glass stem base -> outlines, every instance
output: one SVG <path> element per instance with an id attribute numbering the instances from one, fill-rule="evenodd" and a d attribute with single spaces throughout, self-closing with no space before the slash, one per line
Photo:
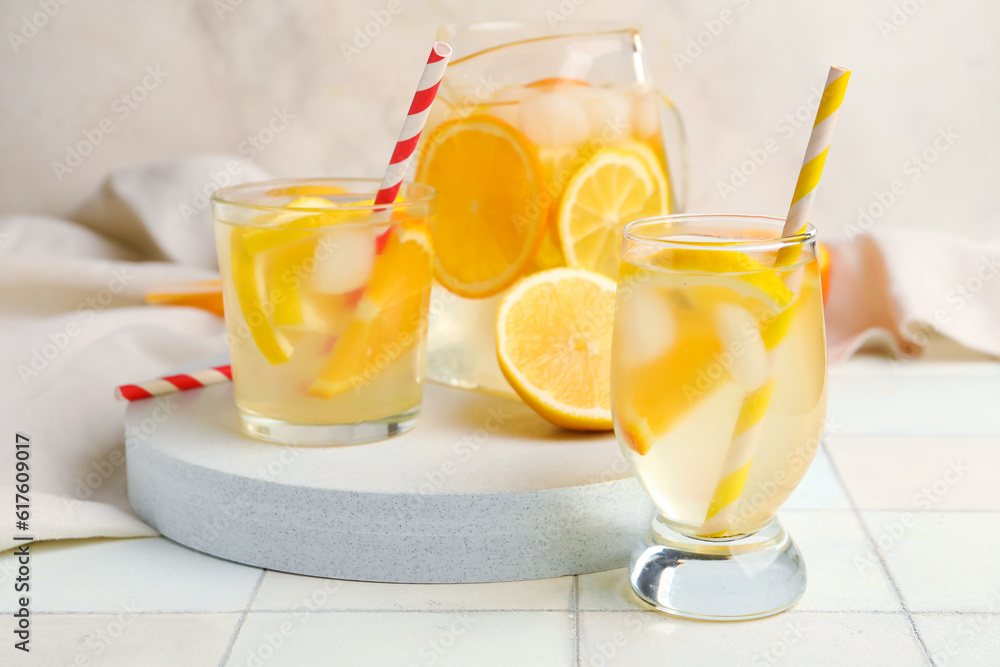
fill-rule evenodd
<path id="1" fill-rule="evenodd" d="M 805 565 L 789 535 L 777 519 L 754 533 L 733 538 L 695 538 L 678 532 L 657 518 L 633 551 L 629 572 L 630 586 L 640 598 L 663 612 L 682 617 L 709 620 L 747 620 L 776 614 L 793 606 L 802 596 L 806 587 Z"/>
<path id="2" fill-rule="evenodd" d="M 243 431 L 254 438 L 276 444 L 303 446 L 330 446 L 358 444 L 380 440 L 407 432 L 416 425 L 419 412 L 419 407 L 403 413 L 382 419 L 345 424 L 312 424 L 294 423 L 266 417 L 240 409 L 239 414 Z"/>

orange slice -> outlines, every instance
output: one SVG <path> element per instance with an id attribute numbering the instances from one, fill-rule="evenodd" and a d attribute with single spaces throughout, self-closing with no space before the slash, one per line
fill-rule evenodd
<path id="1" fill-rule="evenodd" d="M 224 314 L 223 308 L 222 287 L 220 279 L 209 281 L 198 281 L 154 286 L 146 293 L 145 298 L 146 303 L 152 305 L 163 305 L 186 306 L 202 309 L 220 316 Z"/>
<path id="2" fill-rule="evenodd" d="M 379 375 L 389 364 L 376 362 L 380 355 L 387 355 L 391 362 L 420 342 L 425 325 L 432 270 L 432 250 L 429 231 L 425 223 L 409 221 L 393 226 L 382 252 L 376 261 L 371 279 L 345 331 L 337 340 L 329 357 L 308 390 L 311 395 L 328 399 L 364 385 Z"/>
<path id="3" fill-rule="evenodd" d="M 417 180 L 438 190 L 438 210 L 434 227 L 435 247 L 434 270 L 439 281 L 453 293 L 469 298 L 483 298 L 499 293 L 511 285 L 525 270 L 536 254 L 543 237 L 547 211 L 543 173 L 534 147 L 512 126 L 489 116 L 476 115 L 443 123 L 428 137 L 417 172 Z"/>
<path id="4" fill-rule="evenodd" d="M 615 290 L 615 282 L 594 272 L 563 267 L 535 273 L 521 280 L 504 296 L 498 309 L 496 323 L 497 354 L 501 370 L 519 396 L 546 420 L 565 428 L 579 430 L 607 430 L 612 428 L 610 405 L 610 359 Z"/>
<path id="5" fill-rule="evenodd" d="M 821 281 L 822 295 L 822 301 L 824 305 L 826 304 L 830 287 L 831 265 L 831 255 L 829 249 L 824 243 L 817 242 L 817 258 Z"/>

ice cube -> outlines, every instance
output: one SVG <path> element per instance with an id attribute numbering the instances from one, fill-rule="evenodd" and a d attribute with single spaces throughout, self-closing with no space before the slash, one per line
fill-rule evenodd
<path id="1" fill-rule="evenodd" d="M 654 92 L 650 91 L 637 94 L 634 99 L 633 114 L 633 123 L 637 134 L 643 137 L 650 137 L 659 136 L 660 132 L 659 106 Z"/>
<path id="2" fill-rule="evenodd" d="M 593 137 L 602 139 L 615 143 L 628 137 L 631 132 L 633 111 L 631 98 L 625 92 L 593 87 L 579 89 L 577 96 L 582 102 L 590 123 L 590 132 Z"/>
<path id="3" fill-rule="evenodd" d="M 519 130 L 521 129 L 521 119 L 520 102 L 526 95 L 529 90 L 521 86 L 509 86 L 501 89 L 489 100 L 486 107 L 490 114 L 496 118 L 509 124 Z"/>
<path id="4" fill-rule="evenodd" d="M 662 294 L 654 290 L 639 288 L 626 293 L 622 290 L 619 304 L 615 334 L 623 339 L 614 343 L 622 346 L 622 358 L 627 365 L 634 367 L 648 363 L 662 357 L 674 344 L 677 337 L 676 324 L 671 312 L 669 303 Z"/>
<path id="5" fill-rule="evenodd" d="M 366 285 L 371 276 L 376 256 L 374 232 L 370 227 L 352 227 L 343 229 L 335 229 L 326 233 L 318 244 L 314 255 L 315 267 L 310 276 L 311 286 L 315 291 L 330 294 L 339 294 L 350 292 Z"/>
<path id="6" fill-rule="evenodd" d="M 520 120 L 522 130 L 529 140 L 538 146 L 553 147 L 577 144 L 589 137 L 590 123 L 582 104 L 571 95 L 561 92 L 533 91 L 521 101 Z"/>
<path id="7" fill-rule="evenodd" d="M 717 307 L 715 315 L 716 325 L 723 348 L 722 359 L 735 383 L 742 387 L 744 391 L 750 392 L 760 387 L 768 379 L 769 367 L 768 354 L 756 321 L 751 313 L 743 307 L 733 304 L 723 303 Z"/>

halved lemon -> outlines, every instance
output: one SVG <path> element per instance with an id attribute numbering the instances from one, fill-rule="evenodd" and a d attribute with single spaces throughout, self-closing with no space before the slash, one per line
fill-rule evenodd
<path id="1" fill-rule="evenodd" d="M 638 142 L 628 142 L 622 146 L 600 150 L 575 173 L 563 193 L 558 216 L 559 238 L 567 265 L 593 270 L 612 278 L 617 276 L 621 229 L 627 222 L 646 217 L 665 214 L 669 211 L 668 187 L 664 170 L 652 149 Z"/>
<path id="2" fill-rule="evenodd" d="M 501 370 L 519 396 L 546 420 L 565 428 L 579 430 L 607 430 L 612 428 L 610 406 L 610 354 L 614 311 L 615 283 L 606 277 L 586 270 L 563 267 L 532 274 L 515 284 L 501 301 L 496 318 L 497 355 Z"/>
<path id="3" fill-rule="evenodd" d="M 435 254 L 434 265 L 436 278 L 450 291 L 467 298 L 483 298 L 502 292 L 521 276 L 537 252 L 545 231 L 547 200 L 542 169 L 534 147 L 512 126 L 484 114 L 442 123 L 427 139 L 417 171 L 417 180 L 438 190 L 438 212 L 434 224 Z"/>

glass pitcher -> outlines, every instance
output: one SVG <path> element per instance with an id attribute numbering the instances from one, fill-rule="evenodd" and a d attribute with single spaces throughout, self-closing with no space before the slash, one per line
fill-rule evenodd
<path id="1" fill-rule="evenodd" d="M 638 29 L 595 24 L 562 26 L 554 33 L 544 24 L 495 22 L 442 29 L 438 38 L 453 45 L 454 54 L 429 115 L 418 152 L 416 181 L 434 186 L 440 197 L 435 226 L 435 284 L 431 302 L 428 359 L 428 377 L 448 385 L 514 396 L 497 363 L 494 327 L 497 307 L 505 291 L 524 275 L 561 266 L 582 267 L 616 278 L 623 225 L 633 220 L 683 211 L 687 176 L 684 134 L 679 115 L 668 97 L 651 86 L 646 73 Z"/>

